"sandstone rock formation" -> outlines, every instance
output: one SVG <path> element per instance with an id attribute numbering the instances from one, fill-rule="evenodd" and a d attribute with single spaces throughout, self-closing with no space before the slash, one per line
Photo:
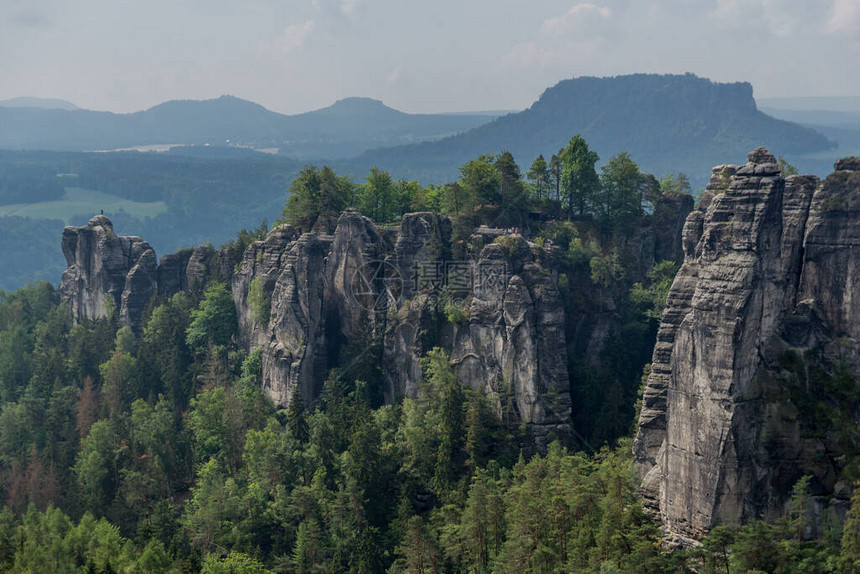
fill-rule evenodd
<path id="1" fill-rule="evenodd" d="M 138 236 L 116 236 L 111 221 L 103 215 L 93 217 L 84 227 L 66 226 L 63 232 L 62 249 L 69 266 L 63 275 L 60 287 L 61 298 L 69 304 L 75 321 L 96 320 L 106 316 L 113 306 L 120 326 L 128 326 L 138 333 L 141 329 L 144 311 L 154 295 L 167 297 L 181 291 L 202 292 L 211 279 L 226 276 L 225 269 L 231 269 L 226 254 L 217 252 L 210 246 L 202 246 L 165 256 L 159 264 L 153 248 Z"/>
<path id="2" fill-rule="evenodd" d="M 645 390 L 634 452 L 646 507 L 660 518 L 669 538 L 685 545 L 719 524 L 738 524 L 755 519 L 781 516 L 792 486 L 803 474 L 810 474 L 819 511 L 827 504 L 839 510 L 846 502 L 840 499 L 840 448 L 834 433 L 821 430 L 828 424 L 806 406 L 807 401 L 829 404 L 835 410 L 846 407 L 827 382 L 842 365 L 855 370 L 860 364 L 860 301 L 852 297 L 860 252 L 860 168 L 855 161 L 839 161 L 836 172 L 822 182 L 811 176 L 783 178 L 774 157 L 762 147 L 750 153 L 747 165 L 716 167 L 698 209 L 688 216 L 683 233 L 685 259 L 668 296 Z"/>
<path id="3" fill-rule="evenodd" d="M 69 267 L 63 274 L 60 290 L 61 297 L 69 304 L 76 320 L 94 320 L 105 316 L 112 306 L 122 324 L 138 329 L 144 308 L 157 289 L 157 264 L 154 250 L 139 237 L 119 237 L 114 233 L 111 221 L 102 215 L 91 219 L 86 226 L 78 227 L 67 226 L 63 231 L 62 248 Z"/>
<path id="4" fill-rule="evenodd" d="M 372 359 L 372 369 L 379 373 L 380 398 L 388 402 L 420 395 L 422 379 L 421 359 L 432 347 L 443 347 L 464 386 L 483 392 L 497 415 L 512 426 L 525 425 L 539 449 L 555 437 L 569 440 L 571 427 L 571 381 L 568 374 L 570 353 L 581 352 L 597 361 L 608 333 L 619 320 L 613 301 L 595 287 L 582 300 L 601 300 L 599 308 L 576 309 L 568 319 L 559 290 L 558 247 L 534 243 L 497 229 L 486 228 L 456 239 L 451 218 L 433 213 L 405 214 L 397 228 L 378 226 L 352 208 L 335 217 L 321 218 L 308 234 L 288 225 L 279 225 L 247 248 L 237 264 L 231 251 L 204 246 L 164 256 L 157 265 L 154 251 L 141 239 L 116 237 L 107 218 L 97 217 L 86 227 L 65 229 L 63 246 L 70 264 L 60 289 L 78 322 L 105 316 L 104 294 L 110 295 L 118 311 L 119 323 L 140 331 L 143 313 L 154 296 L 165 298 L 182 291 L 200 294 L 211 279 L 230 283 L 238 319 L 236 343 L 247 351 L 260 350 L 262 357 L 262 385 L 267 395 L 279 406 L 287 406 L 299 392 L 306 405 L 316 401 L 333 366 L 348 374 L 353 365 L 342 361 L 349 353 Z M 681 197 L 664 207 L 666 216 L 658 228 L 645 228 L 629 241 L 643 244 L 634 257 L 639 274 L 652 266 L 656 257 L 677 258 L 680 246 L 677 211 L 686 212 L 688 199 Z M 575 333 L 568 341 L 566 331 Z"/>
<path id="5" fill-rule="evenodd" d="M 212 277 L 223 277 L 228 276 L 233 272 L 230 268 L 225 274 L 224 267 L 226 263 L 224 254 L 218 253 L 211 246 L 205 245 L 190 249 L 185 249 L 173 254 L 165 255 L 161 260 L 158 266 L 158 295 L 163 296 L 169 296 L 180 291 L 188 291 L 201 292 Z"/>
<path id="6" fill-rule="evenodd" d="M 331 237 L 317 231 L 299 236 L 293 228 L 280 225 L 246 251 L 241 267 L 234 276 L 232 286 L 239 317 L 241 342 L 250 349 L 262 347 L 264 389 L 277 404 L 287 405 L 298 391 L 307 403 L 318 397 L 331 358 L 358 330 L 379 329 L 382 333 L 381 363 L 385 366 L 385 399 L 391 401 L 400 396 L 418 397 L 421 377 L 419 358 L 436 344 L 447 349 L 464 385 L 487 392 L 499 415 L 529 426 L 539 447 L 544 445 L 548 437 L 569 432 L 570 402 L 563 323 L 564 317 L 553 270 L 535 262 L 535 247 L 520 239 L 518 253 L 509 254 L 499 245 L 487 245 L 473 260 L 450 261 L 451 222 L 447 217 L 425 212 L 405 215 L 398 232 L 390 237 L 353 209 L 342 213 Z M 248 300 L 251 283 L 257 281 L 272 304 L 267 324 L 256 321 Z M 454 324 L 441 318 L 445 302 L 459 306 L 469 318 Z M 453 271 L 465 273 L 459 294 L 442 287 Z M 439 333 L 432 341 L 427 339 L 427 330 Z M 475 283 L 480 268 L 487 274 Z"/>

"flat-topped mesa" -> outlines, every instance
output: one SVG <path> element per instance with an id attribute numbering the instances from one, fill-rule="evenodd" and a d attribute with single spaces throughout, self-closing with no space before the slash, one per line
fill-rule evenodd
<path id="1" fill-rule="evenodd" d="M 860 364 L 860 299 L 852 298 L 854 270 L 860 267 L 860 160 L 839 160 L 836 172 L 822 182 L 811 176 L 783 177 L 774 156 L 761 147 L 750 153 L 745 166 L 716 166 L 698 209 L 688 216 L 683 235 L 685 258 L 668 296 L 644 394 L 634 451 L 645 507 L 660 518 L 669 540 L 688 545 L 719 524 L 737 525 L 755 519 L 774 519 L 783 513 L 793 485 L 803 474 L 811 474 L 817 513 L 827 504 L 840 509 L 848 503 L 838 479 L 837 445 L 832 433 L 822 438 L 808 431 L 817 424 L 800 402 L 813 393 L 818 400 L 840 405 L 819 379 L 803 380 L 787 357 L 810 371 L 830 373 L 840 364 L 856 369 Z"/>

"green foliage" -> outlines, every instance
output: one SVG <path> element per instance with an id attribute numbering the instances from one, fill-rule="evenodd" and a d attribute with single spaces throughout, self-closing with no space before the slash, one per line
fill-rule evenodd
<path id="1" fill-rule="evenodd" d="M 636 282 L 630 292 L 630 301 L 644 310 L 645 317 L 655 321 L 660 321 L 666 303 L 666 299 L 677 271 L 677 264 L 672 261 L 660 261 L 648 272 L 649 286 L 644 288 L 642 283 Z"/>
<path id="2" fill-rule="evenodd" d="M 591 278 L 593 282 L 606 288 L 613 288 L 617 284 L 623 280 L 626 272 L 621 256 L 620 252 L 617 248 L 608 253 L 597 255 L 591 258 L 589 262 L 591 273 Z"/>
<path id="3" fill-rule="evenodd" d="M 290 194 L 282 212 L 282 217 L 289 223 L 303 230 L 309 230 L 314 224 L 319 216 L 325 214 L 338 214 L 352 202 L 355 191 L 355 185 L 345 176 L 338 177 L 330 167 L 325 166 L 320 170 L 313 166 L 309 166 L 302 170 L 297 178 L 293 180 L 289 188 Z"/>
<path id="4" fill-rule="evenodd" d="M 669 174 L 659 181 L 659 193 L 667 195 L 677 195 L 692 194 L 692 189 L 689 179 L 685 173 L 681 172 L 676 175 L 671 173 Z"/>
<path id="5" fill-rule="evenodd" d="M 469 322 L 470 314 L 467 300 L 458 300 L 450 296 L 439 299 L 443 306 L 443 312 L 448 322 L 455 324 L 463 324 Z"/>
<path id="6" fill-rule="evenodd" d="M 258 561 L 245 554 L 237 552 L 231 552 L 226 556 L 219 558 L 212 554 L 209 555 L 204 562 L 201 574 L 272 574 L 274 573 Z"/>
<path id="7" fill-rule="evenodd" d="M 860 488 L 855 484 L 852 495 L 850 508 L 843 527 L 840 550 L 839 561 L 840 566 L 845 574 L 855 574 L 860 572 Z"/>
<path id="8" fill-rule="evenodd" d="M 509 235 L 500 235 L 494 239 L 493 243 L 501 246 L 504 250 L 508 258 L 514 258 L 518 256 L 521 244 L 520 240 L 513 236 Z"/>
<path id="9" fill-rule="evenodd" d="M 777 159 L 781 174 L 783 177 L 787 177 L 799 174 L 797 167 L 788 162 L 784 157 L 780 156 Z"/>
<path id="10" fill-rule="evenodd" d="M 235 308 L 231 292 L 225 284 L 213 281 L 206 289 L 203 298 L 197 308 L 191 312 L 191 321 L 186 333 L 188 347 L 194 350 L 198 353 L 202 353 L 210 344 L 223 347 L 229 344 L 237 328 Z"/>
<path id="11" fill-rule="evenodd" d="M 187 331 L 191 322 L 192 299 L 180 291 L 167 301 L 155 307 L 144 328 L 140 348 L 142 374 L 147 386 L 157 393 L 162 392 L 169 396 L 177 407 L 184 407 L 190 398 L 192 382 L 188 370 L 192 362 L 191 351 L 187 344 Z"/>
<path id="12" fill-rule="evenodd" d="M 517 224 L 523 220 L 523 213 L 529 209 L 529 198 L 525 188 L 520 169 L 509 151 L 504 151 L 496 158 L 494 166 L 498 175 L 498 203 L 505 209 L 498 215 L 497 224 Z"/>
<path id="13" fill-rule="evenodd" d="M 401 201 L 394 182 L 389 174 L 374 167 L 370 172 L 365 183 L 359 186 L 356 193 L 356 205 L 361 212 L 379 223 L 390 221 L 401 214 Z"/>
<path id="14" fill-rule="evenodd" d="M 551 174 L 549 166 L 543 156 L 539 155 L 532 164 L 527 174 L 528 179 L 535 197 L 539 200 L 548 197 L 551 180 Z"/>
<path id="15" fill-rule="evenodd" d="M 256 276 L 249 284 L 247 299 L 254 321 L 262 325 L 267 325 L 269 321 L 271 309 L 271 302 L 264 292 L 262 279 Z"/>
<path id="16" fill-rule="evenodd" d="M 478 204 L 497 204 L 501 201 L 500 190 L 500 175 L 494 166 L 496 159 L 491 155 L 481 155 L 477 159 L 471 160 L 460 168 L 459 190 L 463 191 L 464 197 L 462 202 L 463 206 L 474 206 Z"/>
<path id="17" fill-rule="evenodd" d="M 89 508 L 97 512 L 103 512 L 108 503 L 112 501 L 118 487 L 118 471 L 117 464 L 119 441 L 109 422 L 105 420 L 100 420 L 93 424 L 86 438 L 82 441 L 81 450 L 77 457 L 74 470 L 83 495 Z"/>
<path id="18" fill-rule="evenodd" d="M 596 152 L 590 150 L 583 136 L 577 135 L 569 140 L 569 144 L 558 153 L 561 163 L 561 178 L 560 183 L 562 195 L 567 205 L 570 217 L 575 214 L 580 216 L 592 214 L 596 211 L 595 199 L 600 187 L 600 182 L 595 167 L 599 158 Z"/>
<path id="19" fill-rule="evenodd" d="M 641 214 L 645 191 L 646 179 L 628 153 L 623 152 L 611 158 L 601 169 L 600 184 L 601 193 L 596 198 L 595 210 L 605 229 L 622 234 L 629 232 L 634 219 Z"/>

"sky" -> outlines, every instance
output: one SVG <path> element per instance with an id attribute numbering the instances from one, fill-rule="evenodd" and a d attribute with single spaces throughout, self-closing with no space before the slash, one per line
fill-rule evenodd
<path id="1" fill-rule="evenodd" d="M 209 0 L 0 0 L 0 99 L 24 96 L 63 98 L 89 109 L 129 112 L 147 108 L 169 99 L 205 99 L 227 94 L 249 99 L 281 113 L 298 113 L 324 107 L 345 96 L 373 97 L 404 111 L 419 113 L 526 109 L 547 88 L 564 79 L 585 75 L 606 76 L 633 73 L 692 73 L 718 81 L 749 81 L 757 97 L 860 96 L 860 0 L 617 0 L 578 2 L 555 0 Z"/>

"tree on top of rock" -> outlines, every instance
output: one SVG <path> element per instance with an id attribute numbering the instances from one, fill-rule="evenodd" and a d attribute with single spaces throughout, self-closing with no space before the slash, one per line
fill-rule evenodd
<path id="1" fill-rule="evenodd" d="M 345 176 L 338 177 L 332 169 L 325 165 L 320 171 L 312 165 L 303 169 L 298 176 L 290 185 L 290 194 L 282 212 L 282 218 L 287 222 L 303 230 L 309 230 L 321 214 L 338 214 L 349 205 L 353 198 L 355 185 Z"/>
<path id="2" fill-rule="evenodd" d="M 590 150 L 586 141 L 580 134 L 572 137 L 567 146 L 560 151 L 559 156 L 561 163 L 561 192 L 567 204 L 569 216 L 576 214 L 580 216 L 593 213 L 595 195 L 599 189 L 600 183 L 595 167 L 599 157 L 596 152 Z"/>

